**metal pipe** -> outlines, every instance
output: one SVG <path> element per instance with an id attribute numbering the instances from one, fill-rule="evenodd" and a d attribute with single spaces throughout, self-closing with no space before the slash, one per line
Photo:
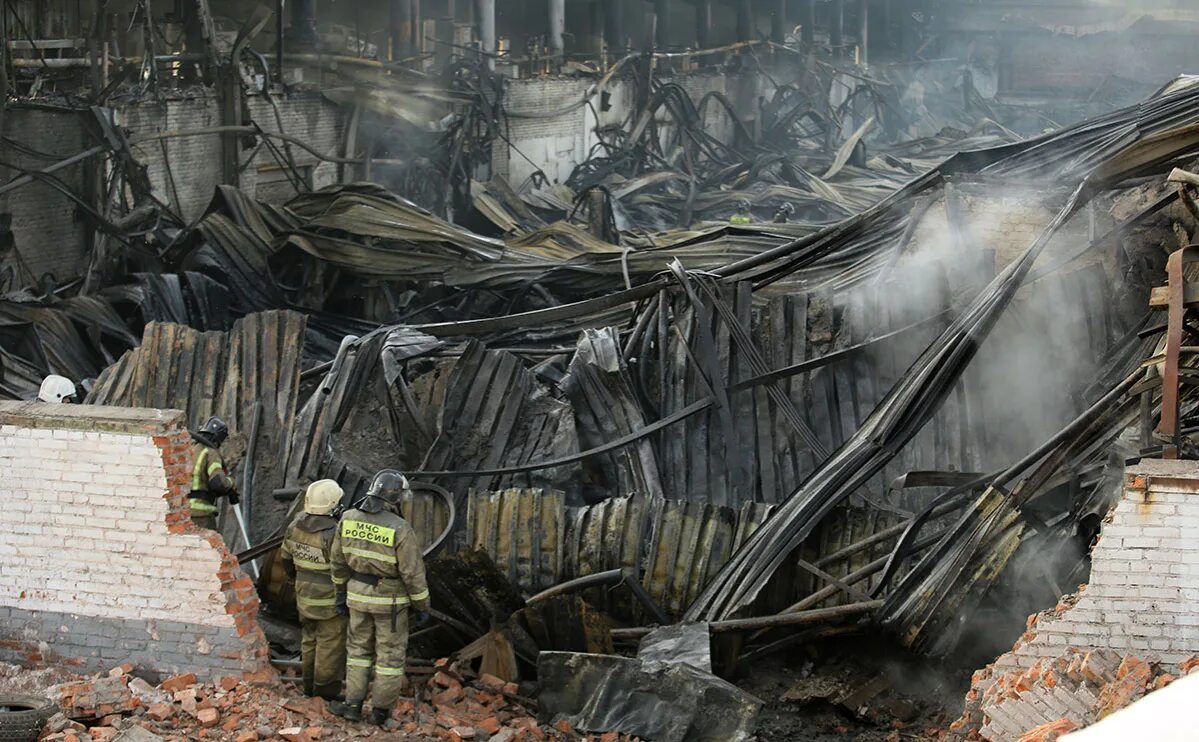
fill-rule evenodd
<path id="1" fill-rule="evenodd" d="M 495 70 L 496 36 L 496 23 L 495 0 L 475 0 L 476 20 L 477 31 L 484 59 L 489 69 Z"/>
<path id="2" fill-rule="evenodd" d="M 592 574 L 570 580 L 545 590 L 529 598 L 526 603 L 531 604 L 562 595 L 595 587 L 609 585 L 626 584 L 635 597 L 642 605 L 650 616 L 661 625 L 669 624 L 669 618 L 646 591 L 632 568 L 625 567 Z"/>
<path id="3" fill-rule="evenodd" d="M 564 35 L 565 31 L 565 0 L 548 0 L 549 28 L 549 44 L 552 55 L 556 58 L 561 59 L 565 53 Z"/>
<path id="4" fill-rule="evenodd" d="M 856 617 L 870 613 L 882 607 L 884 600 L 874 600 L 833 607 L 793 613 L 787 613 L 755 618 L 732 619 L 708 623 L 709 631 L 713 633 L 722 633 L 738 631 L 753 631 L 788 626 L 803 625 Z M 625 629 L 613 629 L 611 633 L 614 640 L 621 639 L 638 639 L 650 633 L 653 629 L 646 627 Z"/>

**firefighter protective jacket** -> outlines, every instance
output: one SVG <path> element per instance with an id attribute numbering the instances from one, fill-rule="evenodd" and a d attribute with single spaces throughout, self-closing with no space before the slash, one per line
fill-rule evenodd
<path id="1" fill-rule="evenodd" d="M 420 611 L 428 611 L 429 595 L 422 552 L 414 531 L 402 517 L 386 510 L 374 514 L 353 509 L 343 515 L 334 537 L 331 555 L 333 583 L 340 588 L 344 585 L 347 605 L 352 610 L 371 613 L 388 613 L 411 606 Z"/>
<path id="2" fill-rule="evenodd" d="M 294 566 L 296 581 L 295 589 L 299 614 L 301 618 L 320 621 L 336 618 L 336 592 L 332 579 L 331 551 L 338 521 L 326 515 L 301 514 L 286 531 L 281 550 L 281 556 L 285 563 L 291 562 Z"/>

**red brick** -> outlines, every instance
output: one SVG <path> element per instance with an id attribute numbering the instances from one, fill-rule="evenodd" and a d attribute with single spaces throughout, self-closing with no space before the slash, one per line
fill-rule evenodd
<path id="1" fill-rule="evenodd" d="M 250 731 L 242 732 L 235 738 L 235 742 L 258 742 L 259 738 L 257 731 Z"/>
<path id="2" fill-rule="evenodd" d="M 130 674 L 134 669 L 132 664 L 128 663 L 125 663 L 117 667 L 111 669 L 108 673 L 110 677 L 121 677 Z"/>
<path id="3" fill-rule="evenodd" d="M 162 690 L 173 693 L 179 691 L 196 684 L 197 679 L 194 673 L 184 673 L 165 679 L 159 686 Z"/>
<path id="4" fill-rule="evenodd" d="M 162 722 L 174 715 L 174 709 L 172 705 L 164 703 L 157 703 L 151 705 L 147 710 L 145 715 L 153 720 Z"/>
<path id="5" fill-rule="evenodd" d="M 478 722 L 477 727 L 487 733 L 493 735 L 499 732 L 501 725 L 497 717 L 495 716 L 491 716 Z"/>
<path id="6" fill-rule="evenodd" d="M 564 719 L 560 719 L 554 726 L 556 730 L 565 734 L 573 734 L 574 729 L 570 722 Z"/>
<path id="7" fill-rule="evenodd" d="M 451 706 L 461 701 L 464 697 L 464 691 L 460 685 L 456 685 L 432 696 L 432 702 L 440 706 Z"/>
<path id="8" fill-rule="evenodd" d="M 197 710 L 196 717 L 202 727 L 209 728 L 216 726 L 220 720 L 220 712 L 213 708 L 206 708 Z"/>
<path id="9" fill-rule="evenodd" d="M 220 687 L 227 692 L 235 689 L 240 684 L 240 680 L 238 678 L 231 676 L 225 676 L 220 679 Z"/>
<path id="10" fill-rule="evenodd" d="M 117 736 L 118 731 L 115 727 L 107 726 L 97 726 L 99 727 L 94 727 L 89 730 L 89 735 L 92 740 L 112 740 Z"/>

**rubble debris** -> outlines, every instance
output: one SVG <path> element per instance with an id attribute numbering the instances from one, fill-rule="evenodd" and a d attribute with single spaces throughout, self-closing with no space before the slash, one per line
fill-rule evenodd
<path id="1" fill-rule="evenodd" d="M 615 656 L 544 651 L 538 657 L 538 673 L 542 689 L 540 700 L 543 719 L 568 722 L 572 728 L 598 733 L 615 731 L 664 742 L 694 742 L 747 739 L 753 732 L 754 719 L 763 702 L 727 682 L 685 663 L 667 664 Z"/>
<path id="2" fill-rule="evenodd" d="M 1036 661 L 1031 667 L 999 671 L 989 667 L 974 673 L 963 716 L 950 726 L 950 740 L 984 739 L 990 742 L 1007 742 L 1018 739 L 1055 739 L 1066 732 L 1086 727 L 1135 702 L 1145 695 L 1169 684 L 1176 677 L 1152 661 L 1110 650 L 1083 650 L 1067 648 L 1059 657 Z"/>
<path id="3" fill-rule="evenodd" d="M 279 684 L 255 685 L 228 676 L 215 683 L 198 683 L 188 673 L 165 680 L 155 691 L 172 694 L 171 702 L 146 706 L 137 701 L 128 687 L 138 681 L 118 666 L 113 675 L 101 674 L 54 687 L 49 690 L 64 710 L 48 723 L 41 738 L 53 742 L 81 742 L 88 739 L 123 739 L 132 742 L 182 742 L 199 739 L 260 741 L 279 740 L 349 740 L 380 733 L 367 724 L 352 725 L 329 713 L 326 703 L 320 698 L 299 698 L 285 693 Z M 573 728 L 537 722 L 538 702 L 520 695 L 518 685 L 486 674 L 476 674 L 469 662 L 439 659 L 428 672 L 408 676 L 416 695 L 402 698 L 393 711 L 386 733 L 413 739 L 508 739 L 512 742 L 580 740 Z M 604 738 L 606 742 L 632 742 L 632 737 L 616 734 Z M 120 701 L 92 706 L 93 701 Z"/>

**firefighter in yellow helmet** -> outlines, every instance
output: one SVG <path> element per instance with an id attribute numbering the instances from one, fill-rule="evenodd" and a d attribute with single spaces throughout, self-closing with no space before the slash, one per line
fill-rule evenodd
<path id="1" fill-rule="evenodd" d="M 345 638 L 348 619 L 338 612 L 330 558 L 337 522 L 332 513 L 343 497 L 343 489 L 334 480 L 319 480 L 306 489 L 303 512 L 287 527 L 281 549 L 282 564 L 286 572 L 295 579 L 295 592 L 302 633 L 301 646 L 303 688 L 307 696 L 320 696 L 330 701 L 340 699 L 346 659 Z"/>
<path id="2" fill-rule="evenodd" d="M 373 668 L 374 674 L 371 721 L 381 726 L 386 722 L 402 688 L 408 640 L 409 608 L 417 611 L 418 625 L 428 619 L 429 595 L 422 552 L 413 529 L 399 514 L 403 495 L 408 489 L 408 481 L 400 472 L 386 470 L 377 474 L 362 502 L 343 514 L 332 548 L 333 580 L 339 591 L 338 599 L 348 612 L 350 621 L 347 643 L 345 702 L 329 706 L 334 713 L 352 721 L 360 720 Z"/>
<path id="3" fill-rule="evenodd" d="M 217 530 L 218 498 L 227 497 L 232 505 L 240 502 L 234 481 L 229 475 L 219 452 L 220 447 L 228 437 L 228 427 L 219 417 L 211 417 L 190 434 L 195 444 L 193 448 L 193 469 L 191 487 L 188 501 L 192 521 L 200 527 Z"/>

